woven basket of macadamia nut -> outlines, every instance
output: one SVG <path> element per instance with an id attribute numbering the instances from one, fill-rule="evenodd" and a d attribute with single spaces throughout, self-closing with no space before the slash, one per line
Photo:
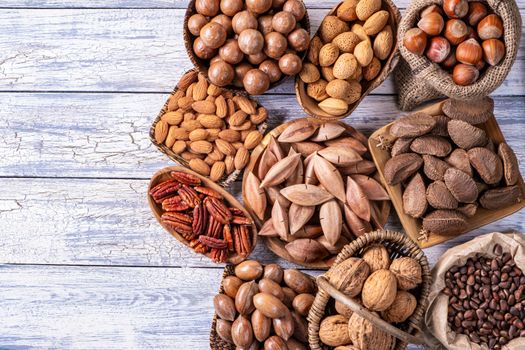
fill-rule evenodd
<path id="1" fill-rule="evenodd" d="M 419 328 L 428 302 L 428 295 L 432 279 L 427 259 L 422 250 L 405 234 L 386 230 L 379 230 L 365 234 L 344 247 L 329 271 L 317 278 L 318 292 L 308 314 L 309 325 L 308 332 L 310 349 L 315 350 L 335 349 L 358 350 L 405 350 L 408 344 L 425 344 Z"/>
<path id="2" fill-rule="evenodd" d="M 333 8 L 323 20 L 316 34 L 312 39 L 302 70 L 296 78 L 295 86 L 297 99 L 302 108 L 311 116 L 325 120 L 333 120 L 346 117 L 357 107 L 364 97 L 381 84 L 394 69 L 398 60 L 398 50 L 396 45 L 397 27 L 401 17 L 400 12 L 391 0 L 345 0 Z"/>

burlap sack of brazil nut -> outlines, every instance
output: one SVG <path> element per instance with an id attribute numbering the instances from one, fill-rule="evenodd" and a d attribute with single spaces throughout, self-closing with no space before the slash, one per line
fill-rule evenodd
<path id="1" fill-rule="evenodd" d="M 451 248 L 442 255 L 432 271 L 433 283 L 430 290 L 429 299 L 429 305 L 425 314 L 425 338 L 428 344 L 427 349 L 445 350 L 489 350 L 486 345 L 481 346 L 471 342 L 467 336 L 462 334 L 457 334 L 449 329 L 447 317 L 449 297 L 441 292 L 445 287 L 445 274 L 451 267 L 464 265 L 469 257 L 473 257 L 478 253 L 488 257 L 494 257 L 493 249 L 496 244 L 500 244 L 505 252 L 509 252 L 515 260 L 516 265 L 525 272 L 525 236 L 517 233 L 490 233 L 476 238 L 458 246 Z M 525 338 L 516 338 L 501 348 L 503 350 L 525 350 Z"/>
<path id="2" fill-rule="evenodd" d="M 402 56 L 395 72 L 395 81 L 398 94 L 399 107 L 403 110 L 411 110 L 421 103 L 438 98 L 447 97 L 458 99 L 468 99 L 484 97 L 488 95 L 501 85 L 509 72 L 515 60 L 520 40 L 522 23 L 518 7 L 514 0 L 487 0 L 488 6 L 503 19 L 504 33 L 503 39 L 506 49 L 506 55 L 501 63 L 493 67 L 489 66 L 480 74 L 480 78 L 470 86 L 459 86 L 454 83 L 449 73 L 441 69 L 438 64 L 433 63 L 424 56 L 419 56 L 407 50 L 403 44 L 403 39 L 406 32 L 417 25 L 421 10 L 432 4 L 442 4 L 443 0 L 414 0 L 404 14 L 400 23 L 397 36 L 399 50 Z"/>

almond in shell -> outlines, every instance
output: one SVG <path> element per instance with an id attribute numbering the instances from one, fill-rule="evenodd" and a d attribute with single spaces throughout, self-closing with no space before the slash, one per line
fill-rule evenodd
<path id="1" fill-rule="evenodd" d="M 330 16 L 325 17 L 320 26 L 319 30 L 322 41 L 326 43 L 330 43 L 336 36 L 342 33 L 350 30 L 348 24 L 340 19 L 336 16 Z"/>
<path id="2" fill-rule="evenodd" d="M 319 103 L 319 108 L 320 108 L 327 113 L 336 116 L 340 116 L 344 114 L 348 111 L 348 103 L 344 100 L 336 98 L 330 97 Z"/>
<path id="3" fill-rule="evenodd" d="M 364 29 L 367 35 L 374 35 L 380 32 L 385 26 L 389 18 L 389 13 L 385 10 L 380 10 L 371 15 L 365 22 L 363 25 L 363 29 Z"/>
<path id="4" fill-rule="evenodd" d="M 361 40 L 356 34 L 350 31 L 339 34 L 332 42 L 332 43 L 336 45 L 341 52 L 348 53 L 352 53 L 354 50 L 356 46 Z"/>
<path id="5" fill-rule="evenodd" d="M 373 49 L 369 40 L 363 40 L 356 46 L 353 53 L 358 62 L 361 66 L 361 67 L 365 67 L 369 65 L 373 59 L 374 55 Z"/>
<path id="6" fill-rule="evenodd" d="M 352 104 L 357 101 L 361 97 L 361 93 L 362 89 L 361 84 L 355 80 L 351 80 L 347 81 L 339 78 L 332 81 L 328 83 L 326 87 L 326 91 L 331 97 L 345 101 L 348 104 Z"/>

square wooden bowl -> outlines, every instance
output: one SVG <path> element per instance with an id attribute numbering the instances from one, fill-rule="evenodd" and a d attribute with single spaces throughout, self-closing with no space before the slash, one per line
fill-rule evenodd
<path id="1" fill-rule="evenodd" d="M 400 184 L 393 186 L 387 184 L 384 175 L 384 171 L 385 163 L 391 158 L 390 151 L 379 147 L 380 139 L 384 139 L 392 141 L 397 138 L 389 133 L 392 123 L 391 123 L 374 132 L 369 139 L 370 152 L 375 163 L 382 182 L 389 195 L 404 229 L 411 238 L 423 248 L 430 247 L 456 237 L 459 235 L 447 235 L 430 233 L 428 239 L 424 241 L 419 240 L 422 223 L 422 219 L 416 219 L 404 213 L 402 196 L 403 192 Z M 480 206 L 474 216 L 467 219 L 467 227 L 463 233 L 468 232 L 508 216 L 522 209 L 525 205 L 525 200 L 512 205 L 498 210 L 489 210 L 485 209 Z M 483 129 L 486 133 L 488 138 L 496 144 L 506 141 L 494 116 L 486 122 L 476 126 Z M 444 101 L 439 102 L 419 110 L 417 110 L 432 115 L 437 115 L 442 114 L 442 106 Z M 522 176 L 520 175 L 517 185 L 520 186 L 522 193 L 525 194 L 525 185 Z"/>

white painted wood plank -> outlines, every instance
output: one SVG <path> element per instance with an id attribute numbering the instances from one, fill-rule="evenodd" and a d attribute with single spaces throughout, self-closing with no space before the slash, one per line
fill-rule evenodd
<path id="1" fill-rule="evenodd" d="M 166 99 L 167 94 L 84 94 L 0 93 L 0 176 L 75 177 L 89 177 L 148 178 L 158 169 L 172 163 L 169 159 L 152 146 L 149 140 L 149 127 Z M 402 113 L 397 108 L 394 96 L 376 96 L 368 96 L 351 116 L 344 120 L 357 128 L 369 133 L 393 120 Z M 522 136 L 525 125 L 523 114 L 525 107 L 525 97 L 496 97 L 495 102 L 497 115 L 504 133 L 520 159 L 525 159 L 525 140 Z M 305 116 L 293 95 L 283 96 L 267 95 L 258 98 L 260 102 L 270 110 L 270 124 L 274 126 L 285 120 Z"/>
<path id="2" fill-rule="evenodd" d="M 7 9 L 0 11 L 0 91 L 131 91 L 166 92 L 171 90 L 183 72 L 192 67 L 182 43 L 182 29 L 183 9 L 68 9 L 64 10 Z M 525 54 L 525 36 L 522 36 L 518 59 L 504 85 L 495 92 L 501 95 L 525 95 Z M 310 12 L 313 32 L 328 10 L 312 9 Z M 270 92 L 276 93 L 293 93 L 292 79 Z M 395 92 L 390 78 L 386 83 L 374 92 L 380 94 L 391 94 Z"/>
<path id="3" fill-rule="evenodd" d="M 84 179 L 2 179 L 2 190 L 0 200 L 0 263 L 34 264 L 157 266 L 211 267 L 216 265 L 203 256 L 194 254 L 167 233 L 159 226 L 150 212 L 146 199 L 148 180 Z M 480 233 L 486 233 L 498 230 L 513 230 L 525 232 L 525 210 L 514 215 L 450 242 L 427 250 L 428 258 L 433 264 L 448 247 L 473 237 Z M 266 249 L 261 241 L 253 255 L 256 259 L 266 262 L 276 260 L 275 256 Z M 240 198 L 240 183 L 236 183 L 231 192 Z M 389 227 L 400 231 L 399 223 L 393 222 Z"/>

